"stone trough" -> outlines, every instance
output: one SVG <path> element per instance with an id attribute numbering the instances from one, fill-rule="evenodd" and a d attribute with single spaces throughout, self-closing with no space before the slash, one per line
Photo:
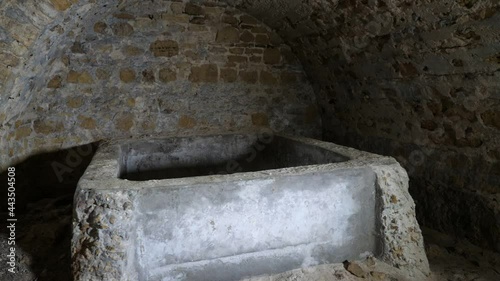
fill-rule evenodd
<path id="1" fill-rule="evenodd" d="M 290 137 L 269 132 L 243 133 L 116 141 L 102 145 L 79 183 L 75 194 L 72 248 L 74 280 L 239 280 L 247 277 L 278 273 L 298 268 L 355 259 L 368 255 L 372 255 L 408 272 L 409 279 L 421 280 L 429 271 L 420 230 L 415 218 L 414 204 L 408 192 L 408 180 L 405 170 L 392 158 L 384 157 L 308 138 Z"/>

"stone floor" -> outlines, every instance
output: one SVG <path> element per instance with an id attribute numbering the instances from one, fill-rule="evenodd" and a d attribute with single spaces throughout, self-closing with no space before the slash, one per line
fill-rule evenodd
<path id="1" fill-rule="evenodd" d="M 29 206 L 30 212 L 18 218 L 18 223 L 16 231 L 17 239 L 17 261 L 16 274 L 7 273 L 6 266 L 8 249 L 6 227 L 4 222 L 0 222 L 0 265 L 4 269 L 0 271 L 0 281 L 71 281 L 70 268 L 70 239 L 72 208 L 71 209 L 72 196 L 65 196 L 55 199 L 45 199 Z M 500 254 L 476 247 L 466 241 L 458 240 L 443 234 L 424 228 L 424 235 L 426 242 L 426 249 L 433 275 L 427 281 L 500 281 Z M 292 271 L 273 276 L 251 278 L 246 281 L 267 281 L 356 280 L 379 280 L 402 281 L 406 278 L 395 269 L 373 258 L 355 262 L 346 262 L 342 264 L 326 265 Z M 5 217 L 4 213 L 0 217 Z"/>

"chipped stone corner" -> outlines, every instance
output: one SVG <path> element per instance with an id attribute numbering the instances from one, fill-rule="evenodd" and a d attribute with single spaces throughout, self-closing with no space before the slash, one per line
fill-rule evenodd
<path id="1" fill-rule="evenodd" d="M 137 199 L 145 189 L 162 185 L 159 180 L 139 182 L 133 182 L 116 178 L 118 150 L 116 143 L 101 148 L 80 183 L 75 198 L 74 229 L 72 245 L 73 269 L 75 280 L 135 280 L 144 278 L 143 272 L 139 270 L 140 258 L 137 254 L 137 246 L 140 242 L 134 237 L 134 223 L 140 219 L 136 214 L 142 212 Z M 408 174 L 394 158 L 380 156 L 333 144 L 301 137 L 290 137 L 291 140 L 333 151 L 347 158 L 324 165 L 315 165 L 280 171 L 284 174 L 298 172 L 317 172 L 323 169 L 342 169 L 361 168 L 374 171 L 376 178 L 373 177 L 371 189 L 375 201 L 371 208 L 363 207 L 374 211 L 375 230 L 378 234 L 379 243 L 374 248 L 375 257 L 395 268 L 403 274 L 407 280 L 425 280 L 431 274 L 424 247 L 422 234 L 415 216 L 415 204 L 408 191 Z M 203 183 L 194 178 L 177 179 L 173 184 L 177 187 Z M 239 180 L 250 180 L 255 175 L 239 174 Z M 148 204 L 153 204 L 149 197 Z"/>
<path id="2" fill-rule="evenodd" d="M 133 237 L 130 236 L 130 230 L 133 226 L 134 214 L 133 191 L 118 191 L 111 193 L 78 187 L 74 199 L 73 234 L 71 243 L 72 271 L 75 280 L 85 281 L 89 280 L 139 280 L 133 267 L 134 257 Z"/>
<path id="3" fill-rule="evenodd" d="M 421 229 L 416 219 L 415 204 L 408 190 L 409 184 L 409 179 L 406 171 L 394 158 L 388 158 L 392 160 L 387 163 L 370 165 L 377 176 L 377 192 L 379 197 L 378 201 L 380 232 L 383 242 L 380 259 L 395 267 L 407 272 L 410 279 L 414 280 L 425 280 L 430 274 L 430 270 L 428 260 L 425 251 L 423 238 Z"/>

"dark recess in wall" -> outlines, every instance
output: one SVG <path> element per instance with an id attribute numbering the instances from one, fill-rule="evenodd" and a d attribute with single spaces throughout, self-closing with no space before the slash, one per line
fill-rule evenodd
<path id="1" fill-rule="evenodd" d="M 73 197 L 78 181 L 85 171 L 98 147 L 98 141 L 90 144 L 53 152 L 36 155 L 15 166 L 16 203 L 15 207 L 16 229 L 16 274 L 6 274 L 2 280 L 29 280 L 26 272 L 34 272 L 37 281 L 71 280 L 70 261 L 70 248 L 72 209 Z M 1 208 L 0 233 L 5 237 L 9 237 L 9 231 L 6 220 L 8 216 L 7 197 L 7 172 L 3 171 L 0 175 L 0 182 L 3 187 L 0 196 Z M 9 246 L 3 242 L 0 246 L 3 253 L 7 253 Z"/>

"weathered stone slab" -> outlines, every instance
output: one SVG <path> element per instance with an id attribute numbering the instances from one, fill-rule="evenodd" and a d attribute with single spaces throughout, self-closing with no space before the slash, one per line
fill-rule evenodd
<path id="1" fill-rule="evenodd" d="M 274 274 L 298 268 L 356 259 L 369 253 L 408 272 L 408 277 L 418 280 L 429 272 L 419 227 L 415 219 L 414 204 L 407 191 L 408 183 L 406 173 L 394 159 L 367 153 L 312 139 L 288 137 L 268 132 L 178 137 L 148 140 L 124 140 L 102 145 L 79 183 L 75 198 L 75 211 L 72 247 L 75 280 L 235 280 L 265 274 Z"/>

